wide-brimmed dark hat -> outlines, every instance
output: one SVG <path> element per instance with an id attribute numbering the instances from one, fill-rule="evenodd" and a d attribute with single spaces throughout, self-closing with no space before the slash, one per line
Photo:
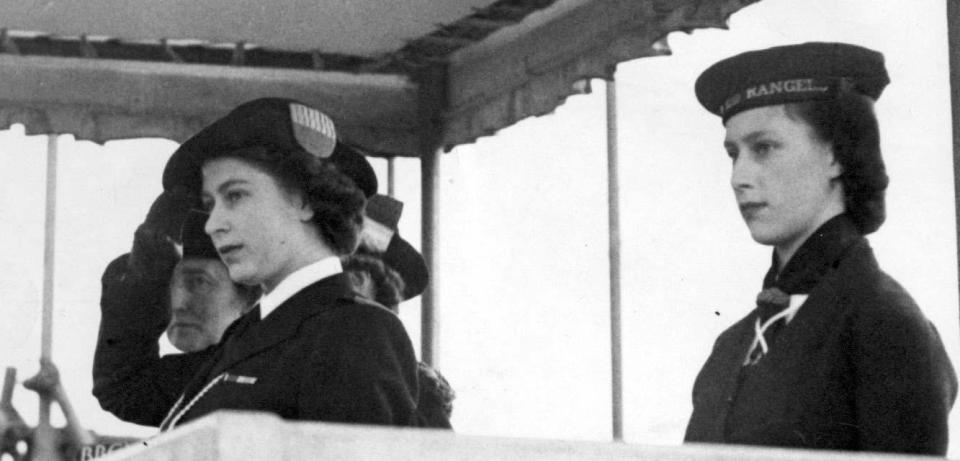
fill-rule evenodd
<path id="1" fill-rule="evenodd" d="M 696 81 L 695 90 L 698 100 L 708 111 L 722 117 L 724 123 L 735 114 L 751 108 L 812 100 L 825 100 L 834 98 L 843 89 L 849 89 L 876 100 L 890 81 L 882 53 L 859 46 L 842 43 L 809 42 L 801 44 L 775 47 L 762 50 L 746 52 L 720 61 L 705 70 Z"/>
<path id="2" fill-rule="evenodd" d="M 204 227 L 210 214 L 197 210 L 191 210 L 187 215 L 182 226 L 180 238 L 183 248 L 183 258 L 199 258 L 220 259 L 210 236 L 206 233 Z"/>
<path id="3" fill-rule="evenodd" d="M 191 192 L 198 192 L 202 181 L 201 168 L 204 162 L 210 158 L 243 149 L 259 147 L 279 152 L 303 151 L 320 158 L 329 159 L 369 197 L 377 192 L 378 183 L 373 169 L 360 150 L 338 140 L 335 125 L 331 118 L 319 110 L 297 101 L 281 98 L 261 98 L 242 104 L 183 143 L 170 158 L 163 173 L 163 188 L 170 191 L 179 186 L 186 186 Z"/>
<path id="4" fill-rule="evenodd" d="M 361 245 L 357 253 L 365 253 L 377 256 L 390 268 L 397 272 L 403 280 L 405 285 L 403 296 L 404 300 L 410 299 L 419 295 L 424 291 L 429 280 L 428 270 L 423 256 L 408 242 L 400 237 L 398 230 L 398 222 L 402 212 L 403 203 L 388 196 L 377 194 L 367 200 L 366 216 L 361 237 Z"/>

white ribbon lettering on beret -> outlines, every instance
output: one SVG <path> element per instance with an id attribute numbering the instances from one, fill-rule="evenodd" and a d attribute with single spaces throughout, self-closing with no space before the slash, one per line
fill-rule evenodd
<path id="1" fill-rule="evenodd" d="M 748 88 L 745 92 L 746 99 L 750 99 L 761 96 L 769 96 L 784 93 L 803 93 L 807 92 L 822 93 L 830 89 L 825 86 L 815 86 L 812 79 L 795 79 L 776 81 Z"/>
<path id="2" fill-rule="evenodd" d="M 760 101 L 776 101 L 780 96 L 794 95 L 798 97 L 814 99 L 822 95 L 830 95 L 832 80 L 805 78 L 800 79 L 789 79 L 769 82 L 749 87 L 728 97 L 720 107 L 718 112 L 725 114 L 736 106 L 758 98 L 764 98 Z"/>

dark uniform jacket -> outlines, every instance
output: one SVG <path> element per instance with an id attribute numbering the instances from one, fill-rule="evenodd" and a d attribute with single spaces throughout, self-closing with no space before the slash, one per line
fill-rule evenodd
<path id="1" fill-rule="evenodd" d="M 386 309 L 356 297 L 343 274 L 324 278 L 295 294 L 262 321 L 256 308 L 229 327 L 219 344 L 200 352 L 159 357 L 157 340 L 165 328 L 166 284 L 134 280 L 127 269 L 125 257 L 112 262 L 103 276 L 102 317 L 94 365 L 94 393 L 102 407 L 122 419 L 141 424 L 159 426 L 176 402 L 183 412 L 176 425 L 221 409 L 268 411 L 289 419 L 416 426 L 417 364 L 409 338 L 398 318 Z"/>
<path id="2" fill-rule="evenodd" d="M 807 299 L 793 318 L 774 339 L 767 354 L 754 365 L 742 366 L 754 336 L 755 310 L 720 335 L 693 388 L 693 412 L 686 431 L 685 441 L 830 449 L 945 454 L 948 442 L 947 418 L 957 393 L 956 376 L 937 332 L 903 288 L 879 268 L 870 246 L 845 215 L 825 223 L 801 248 L 788 264 L 815 265 L 821 267 Z"/>

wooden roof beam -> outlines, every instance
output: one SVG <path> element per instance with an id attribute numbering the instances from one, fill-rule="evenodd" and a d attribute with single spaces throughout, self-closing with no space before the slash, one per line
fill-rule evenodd
<path id="1" fill-rule="evenodd" d="M 428 35 L 418 38 L 410 43 L 415 47 L 420 44 L 445 48 L 451 51 L 457 49 L 471 45 L 476 41 L 471 39 L 461 37 L 447 36 Z"/>
<path id="2" fill-rule="evenodd" d="M 485 30 L 488 31 L 493 31 L 516 24 L 518 21 L 503 19 L 498 19 L 484 18 L 473 16 L 469 16 L 458 21 L 453 25 L 458 26 L 462 25 L 466 27 Z"/>

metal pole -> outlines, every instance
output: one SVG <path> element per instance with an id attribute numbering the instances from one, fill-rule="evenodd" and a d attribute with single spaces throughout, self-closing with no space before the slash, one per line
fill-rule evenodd
<path id="1" fill-rule="evenodd" d="M 435 149 L 429 152 L 424 152 L 421 157 L 422 218 L 422 240 L 421 247 L 430 275 L 430 282 L 423 293 L 421 301 L 421 360 L 430 365 L 437 365 L 437 349 L 438 321 L 436 309 L 438 276 L 437 265 L 436 237 L 438 226 L 437 218 L 439 177 L 438 167 L 440 152 Z"/>
<path id="2" fill-rule="evenodd" d="M 57 169 L 57 134 L 52 134 L 47 136 L 47 157 L 44 244 L 44 275 L 42 299 L 41 362 L 41 369 L 38 380 L 52 360 L 53 289 L 54 275 L 54 256 Z M 37 426 L 32 434 L 31 459 L 59 459 L 59 451 L 57 445 L 57 435 L 50 423 L 50 413 L 53 394 L 47 390 L 38 390 L 40 400 Z"/>
<path id="3" fill-rule="evenodd" d="M 44 273 L 42 299 L 42 326 L 41 361 L 51 361 L 52 353 L 52 340 L 54 293 L 55 232 L 56 228 L 56 196 L 57 174 L 58 139 L 57 135 L 53 134 L 47 136 L 47 158 L 45 212 L 44 247 Z M 39 420 L 40 424 L 49 424 L 51 402 L 49 397 L 41 392 Z"/>
<path id="4" fill-rule="evenodd" d="M 395 198 L 395 173 L 396 175 L 395 157 L 387 157 L 387 195 Z"/>
<path id="5" fill-rule="evenodd" d="M 616 84 L 612 72 L 610 78 L 606 83 L 607 156 L 608 162 L 608 198 L 609 252 L 611 352 L 611 380 L 612 422 L 613 440 L 623 441 L 622 363 L 621 310 L 621 277 L 619 199 L 618 154 L 616 102 Z"/>
<path id="6" fill-rule="evenodd" d="M 955 195 L 955 214 L 957 219 L 958 253 L 960 255 L 960 124 L 960 86 L 960 0 L 947 0 L 948 43 L 952 109 L 953 145 L 953 160 Z M 958 260 L 958 270 L 960 270 L 960 260 Z M 960 279 L 957 286 L 960 287 Z"/>
<path id="7" fill-rule="evenodd" d="M 447 79 L 445 66 L 437 65 L 421 69 L 416 78 L 419 87 L 418 102 L 418 116 L 420 132 L 421 192 L 421 249 L 431 278 L 421 298 L 421 360 L 430 365 L 438 366 L 439 356 L 438 338 L 439 334 L 439 321 L 436 307 L 438 303 L 439 271 L 437 248 L 439 220 L 437 215 L 439 203 L 439 190 L 440 182 L 439 171 L 442 122 L 440 115 L 446 105 Z"/>

